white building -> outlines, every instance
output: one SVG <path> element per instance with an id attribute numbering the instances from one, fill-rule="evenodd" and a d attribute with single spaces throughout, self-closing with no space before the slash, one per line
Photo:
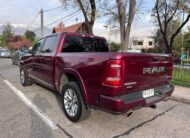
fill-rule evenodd
<path id="1" fill-rule="evenodd" d="M 140 50 L 144 49 L 148 49 L 156 47 L 155 46 L 154 38 L 152 37 L 133 37 L 132 39 L 131 37 L 130 48 L 131 49 Z"/>

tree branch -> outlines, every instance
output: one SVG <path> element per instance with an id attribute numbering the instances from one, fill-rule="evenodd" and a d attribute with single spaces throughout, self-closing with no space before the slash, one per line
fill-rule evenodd
<path id="1" fill-rule="evenodd" d="M 95 0 L 90 0 L 91 10 L 91 20 L 90 18 L 91 22 L 90 20 L 91 24 L 94 24 L 95 19 L 96 15 L 96 7 Z"/>
<path id="2" fill-rule="evenodd" d="M 170 45 L 172 45 L 175 38 L 181 30 L 186 24 L 189 20 L 190 19 L 190 15 L 189 13 L 186 19 L 176 31 L 172 36 L 170 41 Z"/>
<path id="3" fill-rule="evenodd" d="M 81 9 L 84 16 L 85 20 L 89 22 L 89 20 L 87 16 L 87 12 L 85 10 L 81 0 L 77 0 L 78 3 L 80 8 Z"/>
<path id="4" fill-rule="evenodd" d="M 158 6 L 158 0 L 156 0 L 156 4 L 155 9 L 156 7 L 156 12 L 158 20 L 158 21 L 160 28 L 161 33 L 164 35 L 164 34 L 162 26 L 160 17 L 158 9 L 159 9 Z"/>
<path id="5" fill-rule="evenodd" d="M 168 24 L 173 18 L 177 11 L 179 3 L 179 0 L 178 0 L 176 5 L 175 8 L 174 12 L 173 13 L 169 19 L 167 21 Z"/>

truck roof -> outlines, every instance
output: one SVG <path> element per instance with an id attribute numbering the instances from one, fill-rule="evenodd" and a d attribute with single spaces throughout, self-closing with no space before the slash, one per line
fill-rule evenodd
<path id="1" fill-rule="evenodd" d="M 98 36 L 87 34 L 76 33 L 68 32 L 58 32 L 60 33 L 55 33 L 47 35 L 44 36 L 39 39 L 43 38 L 56 35 L 58 34 L 59 35 L 63 34 L 73 36 L 79 36 L 93 38 L 102 39 L 106 39 L 104 37 Z"/>

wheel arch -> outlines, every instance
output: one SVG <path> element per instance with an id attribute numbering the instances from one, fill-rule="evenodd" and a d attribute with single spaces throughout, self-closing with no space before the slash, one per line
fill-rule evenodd
<path id="1" fill-rule="evenodd" d="M 60 94 L 62 91 L 62 89 L 65 83 L 66 84 L 68 82 L 74 81 L 77 82 L 81 90 L 81 94 L 85 104 L 87 105 L 89 103 L 88 96 L 84 83 L 84 80 L 83 82 L 82 78 L 78 72 L 72 69 L 64 69 L 64 71 L 61 75 L 60 79 L 59 80 L 59 88 L 58 86 Z"/>

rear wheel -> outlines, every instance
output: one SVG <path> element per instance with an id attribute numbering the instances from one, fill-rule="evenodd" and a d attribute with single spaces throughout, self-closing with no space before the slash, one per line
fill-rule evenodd
<path id="1" fill-rule="evenodd" d="M 31 86 L 32 85 L 32 81 L 27 75 L 25 70 L 24 69 L 20 69 L 20 81 L 23 86 Z"/>
<path id="2" fill-rule="evenodd" d="M 69 82 L 65 85 L 64 86 L 62 92 L 62 99 L 63 109 L 66 116 L 70 121 L 75 122 L 81 121 L 85 119 L 89 116 L 90 112 L 85 105 L 83 99 L 81 95 L 81 91 L 77 83 L 75 82 Z"/>

